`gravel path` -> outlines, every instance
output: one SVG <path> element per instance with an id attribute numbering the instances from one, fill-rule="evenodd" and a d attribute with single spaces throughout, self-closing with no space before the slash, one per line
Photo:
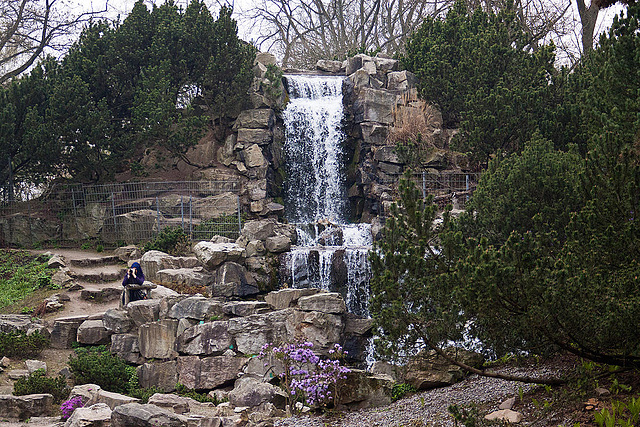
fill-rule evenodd
<path id="1" fill-rule="evenodd" d="M 454 420 L 448 413 L 448 406 L 455 404 L 462 406 L 473 403 L 480 405 L 485 404 L 489 407 L 489 411 L 497 410 L 500 403 L 511 397 L 518 396 L 520 387 L 525 392 L 532 389 L 534 385 L 483 377 L 473 375 L 452 386 L 417 393 L 408 398 L 402 399 L 386 407 L 373 408 L 341 413 L 334 415 L 313 415 L 299 416 L 278 420 L 274 425 L 280 427 L 335 427 L 339 426 L 348 427 L 387 427 L 398 426 L 409 427 L 426 425 L 435 426 L 454 426 Z M 547 367 L 532 369 L 519 369 L 509 368 L 501 371 L 513 374 L 518 373 L 539 376 L 555 376 L 559 374 L 555 368 Z"/>

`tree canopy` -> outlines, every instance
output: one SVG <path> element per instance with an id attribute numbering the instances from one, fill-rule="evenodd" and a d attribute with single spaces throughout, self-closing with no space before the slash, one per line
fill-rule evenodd
<path id="1" fill-rule="evenodd" d="M 630 367 L 640 367 L 640 337 L 630 325 L 640 319 L 640 258 L 637 213 L 640 208 L 640 106 L 637 95 L 640 88 L 637 60 L 640 50 L 640 6 L 630 5 L 625 16 L 619 17 L 597 46 L 571 74 L 562 74 L 564 88 L 575 92 L 569 97 L 554 97 L 562 106 L 561 112 L 577 119 L 572 137 L 564 136 L 558 126 L 550 141 L 532 127 L 522 150 L 508 155 L 499 151 L 482 177 L 466 213 L 434 228 L 432 207 L 417 201 L 417 191 L 404 189 L 399 207 L 394 208 L 385 226 L 385 236 L 372 255 L 374 297 L 371 310 L 378 326 L 379 346 L 385 350 L 399 343 L 405 355 L 427 345 L 439 349 L 464 335 L 481 343 L 484 351 L 494 357 L 523 353 L 544 355 L 563 350 L 597 362 Z M 581 147 L 566 143 L 577 139 Z"/>
<path id="2" fill-rule="evenodd" d="M 209 122 L 225 120 L 227 116 L 237 114 L 247 102 L 255 49 L 238 38 L 236 22 L 231 19 L 231 8 L 222 7 L 216 20 L 202 1 L 193 0 L 184 11 L 169 1 L 150 10 L 139 0 L 129 15 L 121 22 L 92 21 L 88 23 L 65 57 L 60 62 L 49 58 L 28 75 L 14 80 L 8 87 L 0 89 L 0 113 L 5 118 L 0 135 L 0 159 L 5 164 L 10 157 L 16 178 L 34 183 L 51 176 L 70 176 L 79 181 L 104 181 L 118 171 L 135 167 L 145 147 L 160 146 L 179 156 L 196 143 Z"/>

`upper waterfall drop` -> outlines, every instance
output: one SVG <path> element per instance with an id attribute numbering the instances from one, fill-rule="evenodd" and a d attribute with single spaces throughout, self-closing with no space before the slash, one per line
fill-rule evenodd
<path id="1" fill-rule="evenodd" d="M 344 134 L 342 130 L 342 124 L 344 113 L 342 94 L 343 77 L 287 75 L 290 99 L 283 113 L 285 125 L 285 153 L 288 176 L 285 186 L 286 208 L 286 216 L 290 222 L 301 223 L 310 223 L 320 220 L 328 220 L 334 223 L 344 223 L 346 219 L 346 193 L 343 170 L 344 158 L 343 152 Z"/>

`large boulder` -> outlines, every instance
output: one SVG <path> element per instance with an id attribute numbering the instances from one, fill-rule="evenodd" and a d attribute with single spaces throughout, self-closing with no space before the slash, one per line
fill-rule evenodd
<path id="1" fill-rule="evenodd" d="M 264 156 L 262 150 L 258 144 L 253 144 L 243 150 L 242 154 L 245 164 L 247 168 L 254 168 L 261 167 L 267 165 L 267 161 Z"/>
<path id="2" fill-rule="evenodd" d="M 156 274 L 159 270 L 168 269 L 193 268 L 199 265 L 199 260 L 195 257 L 174 257 L 166 253 L 159 251 L 153 250 L 145 253 L 142 257 L 140 261 L 141 266 L 147 280 L 154 282 L 156 278 Z"/>
<path id="3" fill-rule="evenodd" d="M 71 348 L 72 344 L 77 341 L 77 333 L 78 329 L 83 322 L 87 320 L 88 316 L 76 316 L 72 317 L 62 318 L 56 319 L 50 337 L 51 347 L 61 349 Z"/>
<path id="4" fill-rule="evenodd" d="M 221 316 L 224 311 L 224 303 L 215 299 L 196 296 L 192 296 L 181 300 L 172 305 L 168 311 L 166 317 L 177 319 L 190 319 L 198 321 L 208 321 L 214 316 Z"/>
<path id="5" fill-rule="evenodd" d="M 197 356 L 184 356 L 178 358 L 177 368 L 179 377 L 179 382 L 189 388 L 199 390 L 210 390 L 232 384 L 235 380 L 248 360 L 247 358 L 231 356 L 218 356 L 203 358 L 201 359 Z"/>
<path id="6" fill-rule="evenodd" d="M 411 360 L 407 365 L 407 372 L 405 381 L 419 390 L 425 390 L 435 388 L 448 386 L 460 381 L 464 378 L 465 372 L 457 365 L 452 364 L 444 358 L 438 355 L 435 351 L 425 352 L 423 351 Z M 484 360 L 481 354 L 453 347 L 450 347 L 444 350 L 450 356 L 468 365 L 478 368 L 482 366 Z"/>
<path id="7" fill-rule="evenodd" d="M 111 345 L 110 350 L 111 354 L 117 355 L 129 363 L 136 364 L 144 363 L 144 359 L 140 353 L 140 348 L 138 342 L 138 334 L 116 334 L 111 336 Z"/>
<path id="8" fill-rule="evenodd" d="M 196 325 L 185 330 L 180 336 L 177 344 L 177 348 L 180 353 L 191 355 L 220 355 L 228 349 L 233 347 L 233 340 L 228 331 L 228 321 L 215 321 Z"/>
<path id="9" fill-rule="evenodd" d="M 190 403 L 197 402 L 193 399 L 173 394 L 156 393 L 149 398 L 148 403 L 155 405 L 161 408 L 167 409 L 175 413 L 180 414 L 188 413 L 190 409 Z"/>
<path id="10" fill-rule="evenodd" d="M 389 376 L 385 375 L 373 375 L 360 370 L 352 370 L 347 375 L 347 379 L 341 382 L 341 386 L 339 394 L 339 400 L 337 403 L 355 408 L 364 408 L 382 406 L 388 406 L 392 401 L 392 390 L 394 383 L 393 379 Z"/>
<path id="11" fill-rule="evenodd" d="M 266 145 L 271 143 L 273 139 L 272 132 L 267 129 L 248 129 L 242 128 L 238 130 L 237 142 L 244 145 L 245 147 L 249 147 L 255 145 L 261 146 Z M 247 160 L 245 156 L 245 163 Z"/>
<path id="12" fill-rule="evenodd" d="M 342 61 L 328 60 L 318 60 L 316 64 L 316 69 L 322 71 L 333 73 L 339 73 L 342 68 Z"/>
<path id="13" fill-rule="evenodd" d="M 30 315 L 12 314 L 2 314 L 0 317 L 0 333 L 23 332 L 30 334 L 37 331 L 48 337 L 49 335 L 48 330 L 40 321 L 33 319 Z"/>
<path id="14" fill-rule="evenodd" d="M 264 345 L 268 343 L 288 341 L 291 337 L 287 329 L 287 318 L 293 314 L 293 309 L 287 309 L 269 313 L 253 315 L 248 317 L 234 318 L 229 320 L 229 332 L 235 339 L 237 351 L 246 355 L 259 353 Z M 292 328 L 289 329 L 293 332 Z"/>
<path id="15" fill-rule="evenodd" d="M 138 334 L 140 353 L 144 358 L 169 359 L 177 357 L 175 349 L 176 338 L 178 325 L 178 320 L 174 319 L 164 319 L 157 322 L 143 324 L 139 327 Z"/>
<path id="16" fill-rule="evenodd" d="M 295 310 L 288 320 L 287 324 L 288 330 L 293 332 L 295 341 L 307 341 L 313 343 L 314 352 L 319 354 L 328 355 L 334 344 L 341 342 L 344 324 L 341 316 L 332 314 L 315 311 L 309 312 Z"/>
<path id="17" fill-rule="evenodd" d="M 156 387 L 165 392 L 171 392 L 175 390 L 178 380 L 177 361 L 168 361 L 164 362 L 146 363 L 138 367 L 137 371 L 139 380 L 140 386 L 144 388 Z"/>
<path id="18" fill-rule="evenodd" d="M 131 403 L 119 406 L 113 410 L 111 418 L 111 427 L 154 427 L 158 426 L 169 427 L 187 427 L 188 423 L 188 418 L 154 405 L 148 404 Z"/>
<path id="19" fill-rule="evenodd" d="M 287 395 L 282 389 L 269 383 L 263 382 L 254 378 L 249 377 L 247 378 L 242 378 L 236 381 L 234 389 L 228 395 L 229 402 L 236 407 L 248 407 L 253 408 L 258 407 L 266 403 L 272 403 L 276 408 L 284 410 L 287 402 Z"/>
<path id="20" fill-rule="evenodd" d="M 317 294 L 321 290 L 312 288 L 296 289 L 287 288 L 277 291 L 271 292 L 265 296 L 265 302 L 270 305 L 273 309 L 278 310 L 296 306 L 298 301 L 302 297 Z"/>
<path id="21" fill-rule="evenodd" d="M 201 241 L 194 246 L 193 250 L 198 260 L 210 270 L 215 270 L 218 266 L 227 261 L 238 261 L 245 257 L 245 249 L 234 243 L 214 243 L 205 241 Z"/>
<path id="22" fill-rule="evenodd" d="M 323 313 L 338 314 L 346 314 L 346 305 L 342 297 L 339 293 L 331 292 L 333 293 L 324 292 L 313 295 L 301 297 L 298 301 L 298 308 L 303 311 L 318 311 Z"/>
<path id="23" fill-rule="evenodd" d="M 193 202 L 193 215 L 205 220 L 218 218 L 223 216 L 236 215 L 238 208 L 238 196 L 235 194 L 230 192 L 226 192 L 220 194 L 206 197 Z"/>
<path id="24" fill-rule="evenodd" d="M 256 295 L 259 291 L 258 287 L 253 277 L 248 274 L 246 269 L 241 265 L 234 262 L 225 262 L 216 272 L 214 282 L 211 288 L 211 295 L 225 297 L 239 297 L 241 298 L 249 296 Z"/>
<path id="25" fill-rule="evenodd" d="M 362 105 L 356 108 L 361 108 L 363 112 L 361 117 L 356 117 L 356 120 L 368 122 L 375 122 L 389 125 L 393 123 L 394 117 L 393 113 L 396 107 L 398 99 L 397 95 L 383 90 L 378 90 L 370 88 L 364 88 L 362 97 L 356 102 Z"/>
<path id="26" fill-rule="evenodd" d="M 76 408 L 71 416 L 67 420 L 63 427 L 106 427 L 111 425 L 111 416 L 112 410 L 106 403 L 98 403 L 87 407 Z"/>
<path id="27" fill-rule="evenodd" d="M 133 330 L 134 324 L 131 318 L 126 310 L 112 309 L 108 309 L 104 314 L 102 318 L 102 322 L 105 329 L 110 332 L 116 334 L 121 334 L 130 332 Z"/>
<path id="28" fill-rule="evenodd" d="M 112 333 L 105 328 L 102 320 L 86 320 L 77 328 L 77 341 L 82 344 L 89 345 L 97 345 L 109 343 L 110 337 Z"/>
<path id="29" fill-rule="evenodd" d="M 156 283 L 161 285 L 177 287 L 179 286 L 198 287 L 204 287 L 208 286 L 212 279 L 211 275 L 207 273 L 203 267 L 196 267 L 194 268 L 168 269 L 159 270 L 156 274 Z"/>
<path id="30" fill-rule="evenodd" d="M 137 328 L 143 324 L 157 321 L 159 318 L 159 314 L 160 300 L 140 300 L 128 303 L 126 308 L 128 313 Z"/>
<path id="31" fill-rule="evenodd" d="M 233 126 L 236 130 L 241 128 L 254 129 L 269 129 L 273 127 L 276 119 L 274 111 L 271 109 L 253 109 L 249 110 L 245 110 L 240 113 Z"/>
<path id="32" fill-rule="evenodd" d="M 50 414 L 53 401 L 53 396 L 50 394 L 33 394 L 31 395 L 18 396 L 6 395 L 0 395 L 0 418 L 10 418 L 23 420 L 34 417 L 46 416 Z"/>
<path id="33" fill-rule="evenodd" d="M 269 306 L 267 303 L 259 301 L 234 301 L 225 303 L 223 309 L 225 314 L 229 315 L 231 317 L 243 317 L 252 315 L 257 314 L 265 313 L 269 311 Z"/>
<path id="34" fill-rule="evenodd" d="M 272 219 L 266 219 L 262 220 L 257 220 L 249 221 L 245 222 L 241 232 L 242 236 L 248 239 L 248 241 L 257 240 L 265 241 L 268 238 L 276 235 L 276 220 Z"/>
<path id="35" fill-rule="evenodd" d="M 267 238 L 265 242 L 265 246 L 268 251 L 272 253 L 279 253 L 286 252 L 290 250 L 292 244 L 291 239 L 286 236 L 278 235 Z"/>

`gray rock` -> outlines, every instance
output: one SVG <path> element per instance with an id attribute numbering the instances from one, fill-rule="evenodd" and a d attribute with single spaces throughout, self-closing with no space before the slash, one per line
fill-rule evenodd
<path id="1" fill-rule="evenodd" d="M 59 270 L 54 273 L 51 279 L 52 284 L 65 288 L 69 288 L 74 282 L 74 279 L 70 276 L 63 270 Z"/>
<path id="2" fill-rule="evenodd" d="M 392 378 L 386 375 L 372 375 L 360 370 L 353 369 L 347 375 L 347 379 L 343 382 L 344 386 L 340 391 L 338 404 L 347 405 L 351 408 L 356 409 L 383 406 L 388 406 L 391 402 L 391 395 L 394 382 Z"/>
<path id="3" fill-rule="evenodd" d="M 141 355 L 146 358 L 167 359 L 175 358 L 177 355 L 175 348 L 178 320 L 172 319 L 164 319 L 157 322 L 142 324 L 138 330 L 138 341 Z"/>
<path id="4" fill-rule="evenodd" d="M 205 241 L 201 241 L 194 246 L 193 250 L 198 260 L 210 270 L 213 270 L 226 261 L 237 261 L 241 259 L 245 256 L 244 248 L 234 243 L 223 243 L 217 244 Z"/>
<path id="5" fill-rule="evenodd" d="M 242 317 L 263 313 L 269 310 L 269 306 L 267 303 L 258 301 L 235 301 L 233 302 L 225 303 L 224 308 L 224 313 L 231 316 Z"/>
<path id="6" fill-rule="evenodd" d="M 266 66 L 271 65 L 276 65 L 277 63 L 276 57 L 272 54 L 267 52 L 258 52 L 255 58 L 254 63 L 258 63 L 262 64 Z"/>
<path id="7" fill-rule="evenodd" d="M 267 145 L 271 143 L 273 138 L 271 130 L 265 129 L 245 129 L 243 128 L 238 130 L 237 142 L 242 144 L 246 147 L 250 147 L 256 144 L 259 146 Z M 246 157 L 245 159 L 245 165 L 247 162 Z"/>
<path id="8" fill-rule="evenodd" d="M 373 58 L 373 60 L 377 68 L 385 73 L 397 70 L 399 65 L 398 61 L 394 59 L 377 56 Z"/>
<path id="9" fill-rule="evenodd" d="M 139 402 L 139 399 L 133 398 L 122 394 L 106 391 L 107 390 L 98 389 L 96 394 L 94 398 L 96 403 L 104 403 L 112 410 L 119 406 L 126 404 Z"/>
<path id="10" fill-rule="evenodd" d="M 374 159 L 375 160 L 388 163 L 399 164 L 403 164 L 403 162 L 399 159 L 398 155 L 394 146 L 384 146 L 375 150 Z"/>
<path id="11" fill-rule="evenodd" d="M 341 316 L 332 314 L 315 311 L 310 312 L 295 310 L 291 316 L 287 319 L 287 327 L 288 331 L 293 331 L 294 335 L 296 341 L 309 341 L 313 343 L 313 349 L 317 354 L 328 355 L 328 351 L 332 348 L 334 344 L 340 342 L 344 325 Z"/>
<path id="12" fill-rule="evenodd" d="M 4 315 L 0 315 L 0 332 L 5 333 L 16 332 L 20 331 L 29 334 L 37 331 L 48 337 L 49 335 L 47 328 L 38 320 L 32 320 L 31 316 L 27 315 L 13 314 L 8 314 Z"/>
<path id="13" fill-rule="evenodd" d="M 126 262 L 135 259 L 140 259 L 143 254 L 137 246 L 133 245 L 126 246 L 120 247 L 114 250 L 113 254 L 118 257 L 121 261 Z"/>
<path id="14" fill-rule="evenodd" d="M 245 165 L 249 168 L 253 168 L 260 167 L 267 165 L 267 162 L 259 145 L 254 143 L 254 144 L 243 150 L 242 154 Z"/>
<path id="15" fill-rule="evenodd" d="M 143 324 L 157 321 L 159 318 L 159 311 L 160 301 L 156 300 L 140 300 L 131 302 L 127 305 L 126 310 L 137 328 Z"/>
<path id="16" fill-rule="evenodd" d="M 303 311 L 318 311 L 323 313 L 340 314 L 346 313 L 346 305 L 341 295 L 335 292 L 329 293 L 330 292 L 326 292 L 298 298 L 298 308 Z"/>
<path id="17" fill-rule="evenodd" d="M 155 405 L 161 408 L 166 409 L 178 414 L 183 414 L 189 412 L 190 408 L 190 403 L 198 402 L 193 399 L 172 394 L 168 394 L 156 393 L 149 398 L 148 403 Z"/>
<path id="18" fill-rule="evenodd" d="M 254 408 L 266 403 L 272 403 L 276 408 L 284 410 L 287 402 L 287 395 L 281 388 L 249 377 L 250 378 L 242 378 L 236 381 L 234 389 L 229 393 L 228 397 L 231 404 L 237 407 L 247 407 Z"/>
<path id="19" fill-rule="evenodd" d="M 263 208 L 262 212 L 259 214 L 262 216 L 269 216 L 274 215 L 279 216 L 284 214 L 284 206 L 278 203 L 272 202 L 268 202 Z"/>
<path id="20" fill-rule="evenodd" d="M 358 69 L 353 73 L 348 76 L 348 79 L 352 82 L 355 89 L 359 89 L 371 87 L 371 78 L 370 74 L 363 69 Z"/>
<path id="21" fill-rule="evenodd" d="M 58 254 L 54 254 L 47 262 L 47 266 L 50 268 L 60 268 L 60 267 L 64 268 L 66 267 L 66 263 L 63 256 Z"/>
<path id="22" fill-rule="evenodd" d="M 277 291 L 271 292 L 265 296 L 265 302 L 270 305 L 273 309 L 278 310 L 296 306 L 299 299 L 304 296 L 316 295 L 320 290 L 318 289 L 308 288 L 306 289 L 284 289 Z"/>
<path id="23" fill-rule="evenodd" d="M 34 417 L 47 416 L 51 413 L 53 398 L 52 394 L 34 394 L 22 396 L 0 395 L 0 418 L 10 418 L 24 420 Z"/>
<path id="24" fill-rule="evenodd" d="M 16 380 L 30 375 L 29 371 L 25 369 L 15 369 L 7 372 L 7 376 L 12 380 Z"/>
<path id="25" fill-rule="evenodd" d="M 164 362 L 146 363 L 138 367 L 137 371 L 141 388 L 145 388 L 156 387 L 165 392 L 171 392 L 175 390 L 178 380 L 177 361 L 168 361 Z"/>
<path id="26" fill-rule="evenodd" d="M 214 282 L 211 288 L 211 293 L 213 296 L 234 297 L 245 297 L 257 294 L 259 291 L 254 279 L 249 275 L 244 267 L 234 262 L 225 262 L 216 272 Z"/>
<path id="27" fill-rule="evenodd" d="M 193 211 L 197 217 L 207 220 L 208 219 L 213 219 L 228 215 L 233 215 L 237 212 L 238 204 L 238 196 L 234 193 L 227 192 L 195 200 L 193 203 Z M 179 266 L 167 267 L 168 268 L 190 268 L 196 265 L 184 265 L 183 261 Z M 188 259 L 193 257 L 184 257 Z"/>
<path id="28" fill-rule="evenodd" d="M 241 234 L 246 237 L 249 241 L 258 240 L 265 241 L 268 237 L 275 236 L 276 220 L 272 219 L 265 219 L 263 220 L 258 220 L 248 221 L 244 223 Z"/>
<path id="29" fill-rule="evenodd" d="M 61 318 L 55 320 L 50 339 L 51 347 L 59 349 L 71 348 L 73 342 L 76 342 L 77 338 L 77 331 L 80 325 L 86 320 L 88 316 L 77 316 L 73 317 Z"/>
<path id="30" fill-rule="evenodd" d="M 271 129 L 275 123 L 276 118 L 273 109 L 252 109 L 250 110 L 245 110 L 240 113 L 233 126 L 235 130 L 243 128 L 250 129 Z"/>
<path id="31" fill-rule="evenodd" d="M 422 352 L 407 363 L 407 372 L 405 381 L 419 390 L 424 390 L 451 385 L 463 379 L 465 374 L 459 366 L 451 364 L 445 359 L 438 355 L 434 350 L 430 352 Z M 483 355 L 454 347 L 450 347 L 444 350 L 452 357 L 466 364 L 476 367 L 480 367 L 483 362 Z"/>
<path id="32" fill-rule="evenodd" d="M 202 297 L 188 297 L 178 302 L 171 307 L 166 316 L 173 319 L 184 319 L 182 318 L 192 319 L 198 321 L 206 321 L 210 320 L 212 316 L 221 316 L 224 312 L 223 308 L 224 304 L 218 300 Z"/>
<path id="33" fill-rule="evenodd" d="M 516 399 L 515 397 L 512 397 L 504 401 L 499 405 L 499 409 L 503 410 L 504 409 L 512 409 L 515 403 Z"/>
<path id="34" fill-rule="evenodd" d="M 363 141 L 367 144 L 370 144 L 375 146 L 384 145 L 387 143 L 388 134 L 389 127 L 375 123 L 364 122 L 360 124 L 360 129 L 361 127 Z"/>
<path id="35" fill-rule="evenodd" d="M 390 93 L 386 91 L 369 88 L 365 88 L 363 91 L 363 96 L 357 102 L 361 103 L 363 114 L 361 120 L 367 122 L 374 122 L 386 124 L 393 124 L 393 112 L 397 104 L 397 95 Z"/>
<path id="36" fill-rule="evenodd" d="M 104 403 L 99 403 L 86 407 L 76 408 L 71 416 L 67 420 L 63 427 L 105 427 L 111 425 L 111 416 L 112 410 Z"/>
<path id="37" fill-rule="evenodd" d="M 174 297 L 180 295 L 179 293 L 169 288 L 157 284 L 157 287 L 149 290 L 148 293 L 148 299 L 162 299 L 168 297 Z M 165 269 L 161 271 L 166 271 Z"/>
<path id="38" fill-rule="evenodd" d="M 145 253 L 142 257 L 140 261 L 141 266 L 147 280 L 154 282 L 156 278 L 156 273 L 160 270 L 167 269 L 192 268 L 199 265 L 198 259 L 194 257 L 174 257 L 164 252 L 152 250 Z"/>
<path id="39" fill-rule="evenodd" d="M 219 235 L 214 235 L 209 241 L 216 244 L 221 243 L 233 243 L 233 240 L 227 237 Z"/>
<path id="40" fill-rule="evenodd" d="M 228 332 L 228 321 L 214 321 L 196 325 L 185 330 L 179 337 L 177 348 L 180 353 L 191 355 L 220 355 L 226 350 L 233 346 L 233 340 L 231 336 Z"/>
<path id="41" fill-rule="evenodd" d="M 265 247 L 262 241 L 258 240 L 253 240 L 248 243 L 247 244 L 245 251 L 246 249 L 246 257 L 248 258 L 256 256 L 260 256 L 265 254 Z"/>
<path id="42" fill-rule="evenodd" d="M 291 246 L 291 240 L 285 236 L 280 235 L 276 236 L 270 237 L 266 239 L 265 246 L 268 251 L 272 253 L 280 253 L 285 252 L 290 250 Z"/>
<path id="43" fill-rule="evenodd" d="M 234 147 L 236 143 L 237 138 L 236 134 L 231 134 L 226 138 L 223 146 L 218 149 L 217 156 L 218 161 L 224 165 L 224 166 L 229 167 L 236 158 L 234 151 Z"/>
<path id="44" fill-rule="evenodd" d="M 147 404 L 132 403 L 119 406 L 112 412 L 111 419 L 111 427 L 153 427 L 157 426 L 170 427 L 188 427 L 188 421 L 187 417 L 172 412 L 158 407 L 158 406 Z"/>
<path id="45" fill-rule="evenodd" d="M 109 343 L 112 332 L 108 331 L 103 324 L 103 320 L 86 320 L 77 328 L 77 341 L 82 344 L 91 345 L 97 345 Z"/>
<path id="46" fill-rule="evenodd" d="M 345 335 L 355 335 L 362 336 L 369 335 L 372 329 L 373 325 L 373 319 L 369 318 L 361 318 L 354 315 L 349 314 L 346 318 L 345 323 Z"/>
<path id="47" fill-rule="evenodd" d="M 212 279 L 211 275 L 207 273 L 205 269 L 201 267 L 197 267 L 193 268 L 167 269 L 159 270 L 156 275 L 156 280 L 157 284 L 168 286 L 187 286 L 206 287 Z"/>
<path id="48" fill-rule="evenodd" d="M 322 71 L 333 73 L 338 73 L 341 71 L 342 67 L 342 62 L 340 61 L 326 60 L 318 60 L 316 64 L 316 69 Z"/>
<path id="49" fill-rule="evenodd" d="M 111 343 L 110 350 L 111 354 L 117 355 L 129 363 L 136 364 L 144 363 L 144 358 L 141 356 L 138 341 L 138 334 L 117 334 L 111 336 Z"/>
<path id="50" fill-rule="evenodd" d="M 388 90 L 397 91 L 408 91 L 416 87 L 417 80 L 414 74 L 405 70 L 401 71 L 389 72 L 387 76 L 387 86 Z"/>
<path id="51" fill-rule="evenodd" d="M 189 388 L 200 390 L 205 389 L 213 389 L 232 384 L 237 377 L 238 372 L 242 371 L 243 366 L 247 363 L 248 359 L 241 357 L 215 356 L 201 359 L 197 356 L 184 356 L 178 358 L 178 363 L 177 367 L 179 376 L 179 382 Z"/>
<path id="52" fill-rule="evenodd" d="M 132 320 L 127 311 L 123 310 L 113 309 L 108 309 L 104 314 L 102 320 L 103 325 L 106 330 L 116 334 L 120 334 L 127 333 L 133 330 L 134 325 Z"/>
<path id="53" fill-rule="evenodd" d="M 41 369 L 45 371 L 45 374 L 47 370 L 47 366 L 44 361 L 36 360 L 25 360 L 25 365 L 29 374 L 29 375 L 36 371 L 37 370 Z"/>
<path id="54" fill-rule="evenodd" d="M 258 354 L 261 350 L 263 345 L 270 342 L 282 342 L 292 339 L 287 330 L 287 318 L 293 314 L 294 309 L 286 309 L 269 313 L 247 316 L 249 317 L 234 318 L 229 320 L 229 332 L 234 338 L 236 342 L 236 350 L 243 354 Z"/>
<path id="55" fill-rule="evenodd" d="M 523 416 L 521 413 L 508 409 L 503 409 L 496 411 L 492 412 L 484 417 L 487 421 L 502 421 L 508 423 L 519 423 L 523 420 Z"/>

